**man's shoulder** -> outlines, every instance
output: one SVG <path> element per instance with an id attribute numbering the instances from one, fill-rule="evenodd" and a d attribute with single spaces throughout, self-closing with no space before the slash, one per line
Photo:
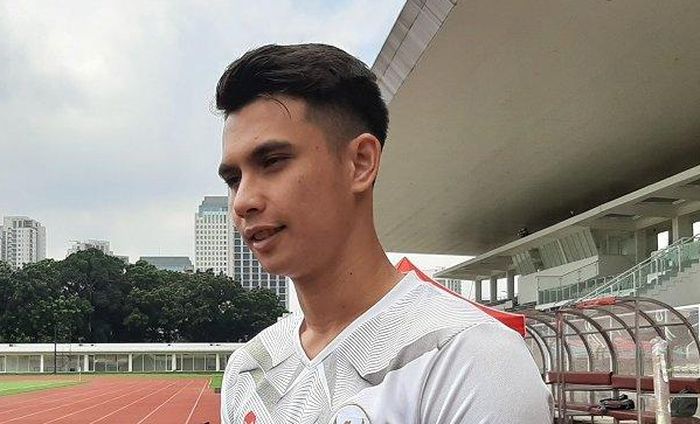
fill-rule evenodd
<path id="1" fill-rule="evenodd" d="M 440 350 L 456 336 L 472 327 L 482 324 L 501 326 L 503 325 L 466 300 L 429 283 L 409 281 L 411 288 L 357 328 L 339 347 L 339 354 L 348 359 L 359 374 L 369 381 L 373 379 L 369 376 L 384 375 L 389 371 L 400 368 L 425 354 Z"/>
<path id="2" fill-rule="evenodd" d="M 503 325 L 501 323 L 461 296 L 433 283 L 420 281 L 403 299 L 387 309 L 384 319 L 391 321 L 398 314 L 405 318 L 399 323 L 406 328 L 413 328 L 417 331 L 427 333 L 437 330 L 452 328 L 455 334 L 474 326 L 481 324 Z"/>
<path id="3" fill-rule="evenodd" d="M 234 352 L 231 356 L 226 371 L 237 373 L 245 371 L 249 371 L 255 368 L 259 368 L 266 371 L 282 362 L 294 353 L 294 337 L 297 333 L 298 325 L 301 317 L 295 313 L 281 319 L 276 323 L 266 328 Z"/>

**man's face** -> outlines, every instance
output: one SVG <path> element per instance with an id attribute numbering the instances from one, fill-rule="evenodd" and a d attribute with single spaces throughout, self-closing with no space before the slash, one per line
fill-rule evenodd
<path id="1" fill-rule="evenodd" d="M 332 149 L 322 129 L 306 118 L 306 104 L 302 101 L 284 97 L 278 100 L 261 99 L 228 116 L 224 124 L 222 163 L 219 172 L 229 186 L 229 209 L 235 226 L 243 235 L 249 247 L 268 272 L 295 277 L 303 276 L 333 261 L 334 252 L 338 252 L 346 237 L 352 212 L 353 198 L 350 188 L 351 174 L 343 160 L 343 154 Z"/>

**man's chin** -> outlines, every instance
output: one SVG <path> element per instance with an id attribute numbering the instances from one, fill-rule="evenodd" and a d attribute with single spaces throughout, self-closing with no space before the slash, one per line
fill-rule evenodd
<path id="1" fill-rule="evenodd" d="M 270 258 L 259 258 L 258 260 L 264 270 L 268 273 L 274 275 L 285 276 L 286 267 L 278 261 L 273 260 Z"/>

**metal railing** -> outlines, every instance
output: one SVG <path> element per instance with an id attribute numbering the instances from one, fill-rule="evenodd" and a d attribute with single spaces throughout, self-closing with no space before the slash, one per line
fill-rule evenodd
<path id="1" fill-rule="evenodd" d="M 567 305 L 573 304 L 603 296 L 618 296 L 637 295 L 639 291 L 662 286 L 674 277 L 694 263 L 700 261 L 700 234 L 692 237 L 681 238 L 664 249 L 657 252 L 645 260 L 578 298 L 573 298 Z"/>
<path id="2" fill-rule="evenodd" d="M 592 277 L 582 277 L 582 275 L 598 275 L 598 262 L 589 262 L 559 276 L 539 275 L 535 277 L 537 283 L 538 293 L 538 303 L 548 303 L 562 300 L 562 296 L 570 295 L 571 293 L 576 292 L 581 288 L 585 288 L 589 283 Z M 541 289 L 543 281 L 549 287 Z"/>
<path id="3" fill-rule="evenodd" d="M 594 277 L 573 283 L 564 285 L 560 280 L 559 286 L 542 289 L 538 289 L 538 304 L 545 304 L 559 302 L 565 300 L 578 298 L 611 280 L 614 277 Z"/>

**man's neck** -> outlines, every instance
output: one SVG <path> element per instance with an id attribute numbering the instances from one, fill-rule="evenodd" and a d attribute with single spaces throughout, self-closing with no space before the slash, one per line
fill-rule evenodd
<path id="1" fill-rule="evenodd" d="M 314 357 L 354 320 L 376 303 L 398 283 L 402 276 L 390 263 L 377 239 L 368 242 L 359 254 L 349 254 L 353 249 L 348 250 L 343 258 L 325 272 L 310 278 L 294 280 L 300 304 L 304 313 L 304 320 L 301 330 L 302 345 L 310 358 Z"/>

